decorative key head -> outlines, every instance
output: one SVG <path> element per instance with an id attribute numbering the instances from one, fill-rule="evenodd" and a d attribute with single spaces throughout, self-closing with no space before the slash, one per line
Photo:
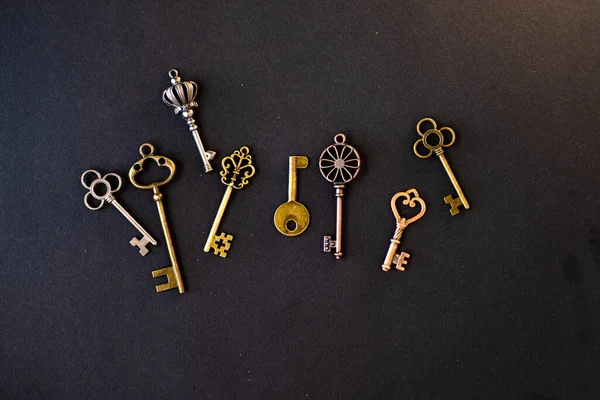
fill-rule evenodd
<path id="1" fill-rule="evenodd" d="M 334 185 L 341 185 L 347 183 L 356 177 L 360 169 L 360 157 L 355 148 L 346 143 L 346 136 L 342 133 L 338 133 L 334 138 L 334 144 L 327 147 L 322 153 L 319 160 L 319 168 L 322 175 L 327 181 L 334 183 Z"/>
<path id="2" fill-rule="evenodd" d="M 394 195 L 391 200 L 391 206 L 393 213 L 398 225 L 403 229 L 410 224 L 421 218 L 424 214 L 426 210 L 426 206 L 424 200 L 419 197 L 417 190 L 413 188 L 408 190 L 405 192 L 399 192 Z M 417 203 L 420 205 L 420 211 L 418 214 L 407 220 L 399 214 L 396 204 L 397 199 L 403 196 L 402 204 L 411 208 L 415 207 Z"/>
<path id="3" fill-rule="evenodd" d="M 143 158 L 139 160 L 130 168 L 128 176 L 132 184 L 136 187 L 142 189 L 153 189 L 163 185 L 169 182 L 173 179 L 175 172 L 175 165 L 173 161 L 166 157 L 158 155 L 154 155 L 154 146 L 148 143 L 144 143 L 140 147 L 139 151 Z M 155 161 L 160 168 L 168 168 L 170 172 L 168 177 L 162 181 L 150 183 L 145 185 L 137 182 L 135 178 L 137 174 L 144 170 L 143 166 L 146 160 L 150 159 Z"/>
<path id="4" fill-rule="evenodd" d="M 428 158 L 434 153 L 440 156 L 443 152 L 443 148 L 451 146 L 454 142 L 456 138 L 455 132 L 451 128 L 447 127 L 437 128 L 437 123 L 431 118 L 424 118 L 417 123 L 417 131 L 421 138 L 416 141 L 413 147 L 414 153 L 420 158 Z M 424 154 L 420 153 L 417 148 L 420 143 L 429 151 Z M 431 124 L 433 127 L 423 132 L 423 125 L 427 123 Z M 450 135 L 449 140 L 445 140 L 444 132 L 449 132 Z M 432 137 L 437 138 L 437 143 L 432 144 L 430 141 Z"/>
<path id="5" fill-rule="evenodd" d="M 168 74 L 170 78 L 172 86 L 171 86 L 164 90 L 162 98 L 164 103 L 174 108 L 175 115 L 184 112 L 184 117 L 187 118 L 192 116 L 193 112 L 192 108 L 196 108 L 198 105 L 195 101 L 198 91 L 198 85 L 192 81 L 181 81 L 181 80 L 176 69 L 171 69 Z"/>
<path id="6" fill-rule="evenodd" d="M 96 170 L 86 170 L 81 176 L 81 183 L 88 191 L 84 197 L 84 205 L 91 210 L 97 210 L 103 207 L 103 204 L 112 202 L 115 198 L 112 194 L 121 189 L 122 181 L 119 175 L 115 173 L 108 173 L 103 176 Z M 109 177 L 114 177 L 117 182 L 117 186 L 114 190 L 108 180 Z M 99 201 L 99 205 L 95 207 L 90 203 L 90 196 Z M 86 183 L 88 174 L 95 176 L 95 177 L 89 185 Z"/>
<path id="7" fill-rule="evenodd" d="M 247 185 L 249 180 L 255 173 L 255 168 L 252 164 L 252 157 L 249 153 L 249 147 L 243 146 L 238 150 L 234 151 L 231 155 L 223 158 L 222 163 L 222 170 L 220 173 L 222 183 L 235 189 L 240 189 Z"/>

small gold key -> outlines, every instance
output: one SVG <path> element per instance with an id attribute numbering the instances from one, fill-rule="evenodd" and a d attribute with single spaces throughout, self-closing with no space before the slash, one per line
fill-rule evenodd
<path id="1" fill-rule="evenodd" d="M 405 265 L 407 265 L 410 254 L 403 252 L 397 255 L 397 249 L 399 245 L 404 229 L 410 224 L 421 218 L 424 214 L 426 210 L 425 202 L 419 196 L 417 190 L 413 188 L 408 190 L 405 192 L 399 192 L 394 195 L 391 200 L 391 207 L 396 220 L 396 228 L 383 264 L 382 265 L 382 270 L 386 272 L 391 269 L 391 263 L 396 264 L 396 269 L 403 271 L 405 270 Z M 417 215 L 407 220 L 403 217 L 400 216 L 396 206 L 396 202 L 399 197 L 404 197 L 402 204 L 414 208 L 418 202 L 421 208 L 421 210 Z"/>
<path id="2" fill-rule="evenodd" d="M 163 203 L 163 197 L 158 188 L 168 183 L 173 179 L 175 172 L 175 165 L 172 160 L 166 157 L 158 155 L 154 155 L 154 147 L 147 142 L 140 146 L 139 151 L 143 158 L 139 160 L 130 168 L 128 176 L 132 184 L 136 187 L 142 189 L 153 189 L 153 198 L 156 203 L 168 250 L 172 266 L 153 271 L 151 276 L 156 277 L 166 275 L 167 282 L 156 286 L 156 291 L 160 292 L 178 287 L 179 294 L 185 291 L 181 275 L 176 257 L 173 243 L 167 222 L 166 215 Z M 163 167 L 169 169 L 169 176 L 162 181 L 145 184 L 138 183 L 134 177 L 143 170 L 145 161 L 149 159 L 155 161 L 159 167 Z"/>
<path id="3" fill-rule="evenodd" d="M 456 138 L 455 132 L 451 128 L 443 127 L 438 129 L 435 121 L 430 118 L 423 118 L 417 125 L 417 131 L 421 138 L 415 142 L 413 149 L 415 154 L 420 158 L 424 159 L 429 157 L 434 153 L 439 158 L 453 185 L 459 197 L 454 199 L 451 194 L 444 197 L 444 201 L 451 206 L 450 212 L 453 216 L 460 213 L 459 206 L 463 205 L 465 209 L 469 209 L 470 206 L 444 154 L 443 148 L 451 146 L 454 142 Z M 428 130 L 423 133 L 421 129 L 422 124 L 427 122 L 431 123 L 433 128 Z M 422 154 L 416 149 L 421 142 L 428 151 L 428 153 Z M 445 143 L 443 132 L 449 132 L 451 139 L 448 143 Z M 438 138 L 438 143 L 434 144 L 429 143 L 428 140 L 431 136 Z"/>
<path id="4" fill-rule="evenodd" d="M 252 157 L 249 153 L 249 148 L 244 146 L 237 150 L 229 156 L 224 157 L 222 161 L 221 182 L 227 186 L 226 191 L 222 200 L 210 232 L 204 247 L 204 252 L 209 252 L 212 248 L 215 254 L 225 258 L 233 240 L 233 235 L 224 233 L 216 234 L 218 228 L 233 189 L 241 189 L 248 184 L 248 179 L 252 177 L 255 173 L 255 169 L 252 163 Z"/>
<path id="5" fill-rule="evenodd" d="M 289 156 L 289 163 L 288 201 L 280 205 L 277 209 L 274 215 L 274 223 L 279 232 L 286 236 L 296 236 L 305 231 L 309 224 L 310 219 L 310 215 L 306 207 L 302 204 L 296 201 L 297 189 L 297 178 L 296 173 L 297 169 L 303 169 L 308 167 L 308 158 L 305 156 Z"/>

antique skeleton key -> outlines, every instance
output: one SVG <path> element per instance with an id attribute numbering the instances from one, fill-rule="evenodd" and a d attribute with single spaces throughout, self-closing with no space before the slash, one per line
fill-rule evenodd
<path id="1" fill-rule="evenodd" d="M 113 205 L 142 235 L 141 240 L 135 237 L 131 239 L 130 244 L 139 248 L 139 253 L 144 257 L 150 250 L 146 247 L 149 243 L 156 246 L 157 242 L 123 207 L 115 198 L 113 194 L 121 188 L 122 182 L 121 177 L 115 173 L 108 173 L 102 177 L 98 171 L 92 170 L 87 170 L 81 176 L 81 183 L 88 191 L 84 197 L 84 204 L 91 210 L 99 210 L 106 203 Z M 109 177 L 114 177 L 118 183 L 117 187 L 114 190 L 108 180 Z M 88 174 L 94 175 L 95 179 L 88 185 L 85 180 Z M 97 199 L 100 204 L 94 207 L 90 202 L 90 197 Z M 104 188 L 104 192 L 98 192 L 98 185 Z"/>
<path id="2" fill-rule="evenodd" d="M 174 107 L 175 114 L 181 114 L 186 121 L 193 136 L 201 156 L 206 172 L 213 171 L 210 162 L 215 157 L 215 151 L 205 150 L 199 134 L 198 128 L 193 117 L 194 109 L 199 105 L 195 101 L 198 91 L 198 87 L 196 83 L 192 81 L 185 81 L 181 82 L 177 69 L 171 69 L 169 75 L 172 86 L 164 90 L 162 98 L 164 103 L 170 106 Z"/>
<path id="3" fill-rule="evenodd" d="M 222 232 L 218 236 L 216 233 L 233 189 L 241 189 L 248 184 L 248 179 L 255 174 L 255 169 L 252 163 L 252 157 L 249 153 L 249 148 L 244 146 L 237 150 L 229 156 L 224 157 L 222 161 L 221 182 L 227 186 L 226 191 L 220 205 L 203 250 L 208 253 L 212 248 L 215 254 L 225 258 L 233 240 L 233 235 Z"/>
<path id="4" fill-rule="evenodd" d="M 396 264 L 396 269 L 403 271 L 405 270 L 404 266 L 408 263 L 409 254 L 405 252 L 397 253 L 397 249 L 399 245 L 404 229 L 410 224 L 421 218 L 424 214 L 426 210 L 426 205 L 422 198 L 420 198 L 416 189 L 410 189 L 405 192 L 399 192 L 394 195 L 391 200 L 391 207 L 396 220 L 396 228 L 383 264 L 382 265 L 383 271 L 389 271 L 392 263 Z M 417 215 L 407 220 L 403 217 L 400 216 L 396 206 L 396 202 L 399 197 L 404 197 L 402 204 L 410 206 L 412 208 L 414 208 L 418 202 L 421 209 Z"/>
<path id="5" fill-rule="evenodd" d="M 304 205 L 296 201 L 297 185 L 297 178 L 296 173 L 297 169 L 303 169 L 308 167 L 308 158 L 305 156 L 289 156 L 288 202 L 281 204 L 277 209 L 274 215 L 274 223 L 279 232 L 287 236 L 296 236 L 305 231 L 309 224 L 310 214 Z"/>
<path id="6" fill-rule="evenodd" d="M 450 213 L 454 216 L 460 212 L 459 207 L 461 204 L 466 209 L 471 208 L 445 156 L 443 148 L 451 146 L 454 142 L 456 138 L 455 132 L 451 128 L 443 127 L 438 129 L 435 121 L 430 118 L 423 118 L 417 125 L 417 131 L 421 138 L 415 142 L 413 149 L 415 154 L 420 158 L 424 159 L 429 157 L 434 153 L 439 158 L 455 189 L 459 197 L 455 199 L 450 195 L 444 196 L 444 201 L 451 206 Z M 432 123 L 433 128 L 428 130 L 423 133 L 421 129 L 421 125 L 426 122 Z M 429 151 L 425 154 L 421 154 L 417 149 L 419 143 L 422 143 L 424 147 Z M 447 144 L 444 141 L 443 131 L 449 132 L 451 139 Z M 432 144 L 427 141 L 430 136 L 438 137 L 438 143 Z"/>
<path id="7" fill-rule="evenodd" d="M 166 275 L 168 281 L 162 284 L 156 285 L 156 291 L 159 292 L 171 289 L 177 287 L 180 294 L 185 291 L 178 263 L 176 257 L 173 243 L 167 222 L 166 215 L 163 203 L 163 195 L 159 192 L 159 187 L 168 183 L 173 179 L 175 172 L 175 165 L 172 160 L 166 157 L 154 154 L 154 148 L 150 143 L 145 143 L 140 146 L 139 152 L 143 156 L 129 169 L 129 179 L 134 186 L 141 189 L 151 189 L 153 192 L 153 198 L 156 203 L 168 250 L 172 266 L 153 271 L 151 276 L 156 277 Z M 152 160 L 157 163 L 159 167 L 163 167 L 169 169 L 169 176 L 162 181 L 145 184 L 140 183 L 136 181 L 136 175 L 144 169 L 144 164 L 147 160 Z"/>
<path id="8" fill-rule="evenodd" d="M 337 207 L 336 218 L 336 237 L 334 241 L 330 236 L 324 236 L 323 243 L 323 248 L 324 252 L 331 252 L 332 248 L 336 250 L 334 254 L 336 259 L 340 259 L 342 255 L 342 204 L 343 190 L 346 184 L 356 177 L 360 169 L 360 158 L 356 149 L 346 143 L 346 138 L 344 134 L 340 133 L 334 136 L 334 144 L 327 147 L 322 153 L 320 157 L 319 164 L 320 172 L 326 180 L 334 184 Z"/>

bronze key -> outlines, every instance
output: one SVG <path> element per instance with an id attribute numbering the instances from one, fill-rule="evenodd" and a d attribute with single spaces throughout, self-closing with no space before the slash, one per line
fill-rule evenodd
<path id="1" fill-rule="evenodd" d="M 453 185 L 459 197 L 454 199 L 451 195 L 444 197 L 444 201 L 451 206 L 450 213 L 454 216 L 460 212 L 459 207 L 461 204 L 466 209 L 471 208 L 447 160 L 444 155 L 443 147 L 448 147 L 452 145 L 456 138 L 455 132 L 451 128 L 443 127 L 438 129 L 435 121 L 430 118 L 423 118 L 417 125 L 417 131 L 421 138 L 415 142 L 413 149 L 415 154 L 420 158 L 424 159 L 429 157 L 434 153 L 439 158 Z M 426 122 L 431 123 L 434 127 L 423 133 L 421 129 L 421 125 Z M 417 149 L 418 143 L 422 143 L 429 152 L 425 154 L 421 154 Z M 449 132 L 451 136 L 451 140 L 447 143 L 444 142 L 444 131 Z M 438 138 L 438 143 L 432 144 L 427 141 L 430 136 L 434 136 Z"/>
<path id="2" fill-rule="evenodd" d="M 163 195 L 159 192 L 159 187 L 168 183 L 173 179 L 175 172 L 175 165 L 172 160 L 166 157 L 158 155 L 154 155 L 154 147 L 147 142 L 140 146 L 139 151 L 143 158 L 137 161 L 129 170 L 129 179 L 134 186 L 141 189 L 152 189 L 153 193 L 153 198 L 157 206 L 172 266 L 152 271 L 153 278 L 166 275 L 168 281 L 162 284 L 156 285 L 156 291 L 160 292 L 178 287 L 179 293 L 184 293 L 185 289 L 176 257 L 173 243 L 167 222 L 166 215 L 163 203 Z M 144 162 L 149 159 L 154 161 L 161 167 L 169 168 L 170 173 L 166 180 L 145 185 L 137 182 L 135 176 L 144 169 Z"/>

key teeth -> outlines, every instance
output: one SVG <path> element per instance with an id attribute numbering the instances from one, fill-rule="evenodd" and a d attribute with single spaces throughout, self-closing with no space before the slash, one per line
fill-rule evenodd
<path id="1" fill-rule="evenodd" d="M 155 286 L 157 292 L 161 292 L 178 287 L 177 282 L 175 278 L 174 272 L 172 267 L 168 267 L 153 271 L 152 270 L 152 275 L 154 278 L 166 275 L 167 279 L 167 282 L 159 285 Z"/>
<path id="2" fill-rule="evenodd" d="M 227 257 L 227 253 L 231 246 L 231 242 L 233 239 L 233 235 L 222 232 L 214 237 L 211 247 L 214 251 L 214 254 L 219 256 L 223 258 Z M 221 244 L 218 243 L 220 240 Z"/>
<path id="3" fill-rule="evenodd" d="M 137 237 L 133 237 L 130 241 L 130 244 L 135 247 L 139 247 L 139 255 L 140 253 L 143 257 L 144 256 L 149 253 L 149 249 L 146 247 L 149 242 L 147 238 L 146 237 L 142 237 L 142 239 L 137 239 Z"/>
<path id="4" fill-rule="evenodd" d="M 444 199 L 445 203 L 451 205 L 450 212 L 452 216 L 454 216 L 460 213 L 460 211 L 459 206 L 464 205 L 460 197 L 455 199 L 451 195 L 447 195 Z"/>
<path id="5" fill-rule="evenodd" d="M 400 255 L 396 254 L 394 257 L 394 262 L 396 265 L 396 269 L 400 271 L 405 271 L 405 268 L 402 266 L 408 264 L 408 260 L 406 259 L 410 258 L 410 254 L 402 251 Z"/>
<path id="6" fill-rule="evenodd" d="M 331 236 L 324 236 L 323 239 L 323 251 L 328 253 L 331 252 L 332 248 L 333 247 L 334 247 L 332 239 L 331 241 Z"/>

